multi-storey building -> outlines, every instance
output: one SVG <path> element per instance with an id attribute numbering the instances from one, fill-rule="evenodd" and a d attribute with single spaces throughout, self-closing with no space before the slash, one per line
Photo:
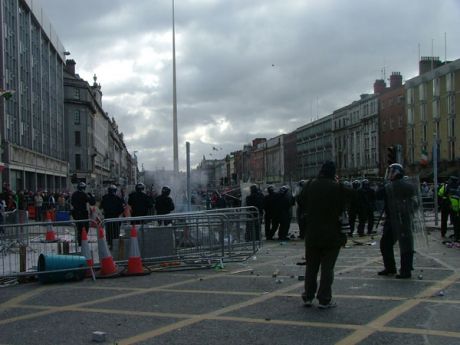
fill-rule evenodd
<path id="1" fill-rule="evenodd" d="M 75 62 L 72 60 L 67 60 L 64 76 L 65 97 L 66 129 L 67 146 L 68 148 L 67 155 L 70 165 L 70 172 L 77 180 L 84 181 L 89 185 L 91 189 L 101 189 L 105 181 L 109 180 L 110 176 L 109 132 L 110 120 L 102 108 L 102 94 L 100 86 L 96 82 L 91 86 L 75 72 Z M 121 148 L 119 162 L 121 163 L 126 157 L 122 157 L 124 151 Z"/>
<path id="2" fill-rule="evenodd" d="M 420 62 L 419 69 L 419 76 L 406 81 L 405 86 L 405 94 L 407 117 L 407 149 L 406 154 L 407 160 L 412 169 L 416 171 L 419 169 L 419 164 L 421 156 L 427 154 L 432 162 L 433 144 L 436 139 L 437 145 L 438 159 L 441 165 L 440 172 L 449 175 L 449 166 L 455 165 L 460 155 L 457 136 L 460 131 L 460 125 L 455 116 L 460 113 L 460 59 L 450 62 L 441 63 L 438 57 L 423 57 Z"/>
<path id="3" fill-rule="evenodd" d="M 66 130 L 67 158 L 70 164 L 70 172 L 72 176 L 72 182 L 85 181 L 94 192 L 103 194 L 103 188 L 109 184 L 114 184 L 124 187 L 135 184 L 137 180 L 137 160 L 130 155 L 123 140 L 123 133 L 119 132 L 118 126 L 114 118 L 110 119 L 107 113 L 102 108 L 102 91 L 95 75 L 93 86 L 75 73 L 75 60 L 67 60 L 64 73 Z"/>
<path id="4" fill-rule="evenodd" d="M 0 88 L 15 91 L 13 97 L 7 100 L 0 100 L 0 131 L 2 143 L 2 156 L 3 180 L 14 190 L 26 189 L 33 190 L 43 189 L 56 190 L 67 188 L 68 166 L 65 154 L 63 69 L 65 58 L 65 49 L 38 4 L 29 0 L 0 0 L 1 25 L 0 29 L 1 45 L 0 66 Z"/>
<path id="5" fill-rule="evenodd" d="M 309 123 L 295 130 L 297 147 L 297 169 L 299 179 L 309 179 L 317 176 L 322 164 L 327 160 L 333 160 L 333 154 L 332 121 L 332 114 Z"/>
<path id="6" fill-rule="evenodd" d="M 278 136 L 267 140 L 264 154 L 265 158 L 265 172 L 264 176 L 263 183 L 272 184 L 280 184 L 283 182 L 284 174 L 284 144 L 283 140 L 285 135 L 280 135 Z"/>
<path id="7" fill-rule="evenodd" d="M 265 138 L 257 138 L 253 140 L 251 153 L 250 158 L 250 182 L 260 184 L 264 184 L 265 170 L 265 152 L 267 144 Z"/>
<path id="8" fill-rule="evenodd" d="M 378 133 L 378 92 L 374 84 L 374 94 L 362 94 L 359 101 L 355 101 L 348 105 L 333 112 L 332 117 L 334 144 L 334 155 L 337 166 L 337 170 L 340 176 L 378 176 L 379 157 L 378 146 L 379 146 Z M 381 82 L 376 85 L 380 86 Z"/>
<path id="9" fill-rule="evenodd" d="M 379 147 L 380 159 L 379 165 L 380 175 L 383 176 L 388 164 L 391 163 L 388 156 L 390 150 L 394 150 L 396 161 L 403 164 L 405 163 L 404 150 L 406 143 L 406 124 L 404 94 L 404 87 L 402 84 L 402 78 L 401 74 L 397 72 L 393 72 L 390 77 L 390 87 L 385 89 L 380 93 L 379 100 L 379 131 L 380 143 Z"/>

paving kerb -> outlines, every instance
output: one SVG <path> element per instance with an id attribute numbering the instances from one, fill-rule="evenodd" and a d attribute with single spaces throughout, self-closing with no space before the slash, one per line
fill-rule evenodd
<path id="1" fill-rule="evenodd" d="M 91 343 L 91 331 L 98 330 L 107 332 L 108 343 L 173 344 L 221 344 L 246 343 L 275 344 L 302 344 L 306 338 L 315 344 L 367 344 L 379 334 L 384 334 L 378 339 L 408 339 L 405 344 L 419 344 L 420 337 L 429 337 L 444 344 L 454 344 L 460 340 L 460 334 L 452 330 L 417 327 L 419 321 L 412 311 L 422 319 L 427 317 L 427 310 L 434 310 L 441 321 L 450 314 L 441 312 L 458 306 L 458 277 L 452 274 L 456 268 L 452 264 L 459 258 L 460 250 L 445 248 L 436 237 L 435 231 L 430 246 L 415 263 L 416 270 L 422 267 L 426 279 L 401 281 L 376 276 L 375 272 L 382 267 L 378 245 L 350 247 L 342 250 L 338 261 L 333 289 L 339 305 L 336 309 L 321 311 L 315 308 L 304 308 L 298 296 L 304 284 L 290 276 L 304 273 L 304 266 L 294 265 L 303 258 L 303 244 L 299 240 L 281 245 L 276 242 L 266 242 L 254 260 L 226 265 L 223 271 L 155 273 L 149 276 L 108 280 L 86 281 L 78 283 L 49 285 L 29 284 L 6 288 L 8 297 L 2 294 L 0 309 L 0 343 L 22 344 L 25 337 L 17 337 L 17 332 L 41 336 L 41 344 L 54 342 L 67 334 L 59 327 L 54 329 L 46 320 L 76 325 L 71 343 Z M 446 292 L 446 298 L 434 297 L 441 288 Z M 403 293 L 414 289 L 418 295 Z M 47 329 L 53 336 L 42 335 Z M 393 291 L 401 289 L 400 297 Z M 66 302 L 66 295 L 73 296 Z M 78 292 L 86 298 L 78 298 Z M 77 320 L 85 320 L 81 326 Z M 437 274 L 429 277 L 430 271 Z"/>

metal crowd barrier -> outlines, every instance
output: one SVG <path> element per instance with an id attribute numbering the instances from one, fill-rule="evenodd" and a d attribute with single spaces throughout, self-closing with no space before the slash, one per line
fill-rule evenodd
<path id="1" fill-rule="evenodd" d="M 111 253 L 115 261 L 122 265 L 128 261 L 130 233 L 131 228 L 134 224 L 138 232 L 139 246 L 144 263 L 162 268 L 195 267 L 209 266 L 217 262 L 242 261 L 253 255 L 261 245 L 260 236 L 260 219 L 256 207 L 245 207 L 183 213 L 174 213 L 162 216 L 154 216 L 106 219 L 99 224 L 106 229 L 106 238 L 111 226 L 119 227 L 120 235 L 113 240 Z M 37 265 L 40 254 L 80 254 L 81 250 L 77 242 L 77 224 L 89 222 L 88 241 L 91 254 L 96 267 L 99 263 L 97 240 L 97 225 L 92 219 L 49 222 L 26 222 L 14 224 L 0 224 L 0 277 L 9 277 L 23 275 L 32 275 L 37 272 Z M 51 241 L 47 235 L 50 231 L 54 234 Z"/>

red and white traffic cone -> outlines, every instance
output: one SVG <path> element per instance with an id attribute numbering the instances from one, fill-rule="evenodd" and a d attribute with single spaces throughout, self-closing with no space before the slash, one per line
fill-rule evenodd
<path id="1" fill-rule="evenodd" d="M 87 232 L 85 227 L 82 228 L 81 237 L 81 256 L 85 256 L 88 266 L 91 267 L 95 264 L 94 263 L 89 245 Z"/>
<path id="2" fill-rule="evenodd" d="M 47 221 L 48 223 L 46 227 L 47 227 L 47 229 L 45 237 L 45 241 L 48 242 L 57 242 L 57 239 L 55 231 L 53 229 L 51 222 L 51 218 L 48 212 L 46 214 Z"/>
<path id="3" fill-rule="evenodd" d="M 135 225 L 132 226 L 130 233 L 130 246 L 128 263 L 127 272 L 125 272 L 125 275 L 142 275 L 149 274 L 144 269 L 142 262 L 137 235 L 137 231 Z"/>
<path id="4" fill-rule="evenodd" d="M 113 277 L 118 275 L 119 271 L 117 266 L 114 261 L 112 256 L 110 253 L 105 237 L 105 232 L 103 228 L 99 226 L 98 233 L 98 251 L 100 263 L 100 270 L 98 273 L 98 278 L 109 277 Z"/>

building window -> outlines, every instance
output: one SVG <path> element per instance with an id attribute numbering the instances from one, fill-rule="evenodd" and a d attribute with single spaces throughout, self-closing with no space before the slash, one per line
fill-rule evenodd
<path id="1" fill-rule="evenodd" d="M 447 100 L 448 114 L 450 115 L 454 115 L 455 113 L 455 95 L 449 95 L 447 96 Z"/>
<path id="2" fill-rule="evenodd" d="M 80 90 L 79 88 L 75 88 L 74 91 L 74 98 L 76 99 L 80 99 Z"/>
<path id="3" fill-rule="evenodd" d="M 435 78 L 434 80 L 433 78 L 433 97 L 439 97 L 439 94 L 440 82 L 439 78 Z"/>
<path id="4" fill-rule="evenodd" d="M 455 136 L 455 120 L 454 118 L 450 118 L 448 124 L 448 134 L 450 138 L 456 137 Z"/>
<path id="5" fill-rule="evenodd" d="M 81 168 L 81 155 L 79 154 L 75 154 L 75 168 L 76 170 L 80 170 Z"/>
<path id="6" fill-rule="evenodd" d="M 446 76 L 446 88 L 447 92 L 451 92 L 454 91 L 454 83 L 455 77 L 453 73 L 448 73 Z"/>
<path id="7" fill-rule="evenodd" d="M 422 122 L 426 121 L 426 105 L 425 103 L 421 103 L 420 106 L 420 119 Z"/>
<path id="8" fill-rule="evenodd" d="M 401 128 L 403 127 L 403 114 L 401 113 L 399 114 L 398 123 L 398 127 Z"/>
<path id="9" fill-rule="evenodd" d="M 75 125 L 79 125 L 81 120 L 80 116 L 80 112 L 79 110 L 75 110 L 74 115 L 74 123 Z"/>
<path id="10" fill-rule="evenodd" d="M 433 118 L 438 118 L 440 115 L 440 103 L 439 99 L 435 99 L 432 103 L 432 108 Z"/>
<path id="11" fill-rule="evenodd" d="M 80 131 L 75 131 L 75 146 L 81 146 L 81 138 Z"/>

